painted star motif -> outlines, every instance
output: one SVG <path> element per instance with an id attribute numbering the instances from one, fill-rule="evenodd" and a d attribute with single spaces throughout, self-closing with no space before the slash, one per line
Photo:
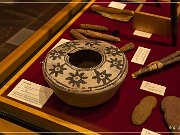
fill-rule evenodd
<path id="1" fill-rule="evenodd" d="M 76 48 L 77 44 L 78 45 L 80 44 L 76 41 L 69 41 L 71 42 L 67 42 L 63 44 L 62 48 L 72 49 L 70 48 L 73 48 L 71 47 Z"/>
<path id="2" fill-rule="evenodd" d="M 52 58 L 54 60 L 58 59 L 57 58 L 61 59 L 61 56 L 65 54 L 66 53 L 61 50 L 60 51 L 54 50 L 52 50 L 54 51 L 50 52 L 50 58 Z"/>
<path id="3" fill-rule="evenodd" d="M 97 82 L 98 84 L 102 81 L 103 84 L 105 84 L 110 81 L 109 77 L 113 74 L 107 74 L 106 71 L 107 70 L 105 70 L 101 72 L 100 72 L 96 70 L 94 70 L 94 71 L 96 75 L 91 78 L 93 79 L 97 79 Z"/>
<path id="4" fill-rule="evenodd" d="M 79 73 L 77 70 L 75 74 L 71 73 L 69 73 L 70 76 L 65 79 L 68 80 L 69 80 L 69 84 L 72 84 L 73 87 L 76 85 L 79 89 L 80 85 L 81 84 L 85 84 L 88 82 L 83 81 L 89 77 L 84 77 L 84 73 Z"/>
<path id="5" fill-rule="evenodd" d="M 120 55 L 120 57 L 122 52 L 116 47 L 110 46 L 111 47 L 106 47 L 106 52 L 107 50 L 106 54 L 111 54 L 113 56 Z"/>
<path id="6" fill-rule="evenodd" d="M 92 47 L 95 45 L 100 45 L 101 41 L 97 40 L 91 40 L 86 43 L 84 44 L 87 45 L 88 45 Z"/>
<path id="7" fill-rule="evenodd" d="M 110 67 L 115 67 L 120 70 L 122 69 L 123 63 L 122 65 L 122 60 L 118 60 L 117 58 L 113 59 L 114 58 L 109 58 L 111 59 L 107 61 L 111 63 Z"/>
<path id="8" fill-rule="evenodd" d="M 64 68 L 64 66 L 65 64 L 60 65 L 60 63 L 57 63 L 57 65 L 51 65 L 54 67 L 48 70 L 52 71 L 50 72 L 50 76 L 51 74 L 55 74 L 55 78 L 56 76 L 57 78 L 58 74 L 63 74 L 63 71 L 68 69 L 66 68 Z"/>

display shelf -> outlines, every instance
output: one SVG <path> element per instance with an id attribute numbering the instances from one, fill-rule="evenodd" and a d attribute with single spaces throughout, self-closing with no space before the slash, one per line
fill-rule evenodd
<path id="1" fill-rule="evenodd" d="M 26 65 L 1 88 L 0 93 L 0 109 L 12 116 L 21 119 L 39 127 L 42 127 L 49 131 L 62 133 L 63 132 L 73 132 L 87 134 L 103 134 L 107 133 L 111 134 L 113 133 L 124 134 L 122 133 L 130 134 L 135 133 L 140 134 L 143 128 L 145 128 L 160 133 L 164 132 L 165 135 L 170 135 L 170 131 L 164 120 L 160 107 L 163 97 L 172 95 L 180 97 L 178 80 L 180 75 L 180 67 L 177 63 L 163 69 L 160 71 L 154 72 L 136 79 L 131 79 L 131 74 L 143 66 L 130 62 L 138 46 L 145 47 L 151 49 L 149 56 L 145 63 L 145 65 L 153 61 L 161 58 L 175 51 L 180 49 L 179 44 L 175 47 L 171 46 L 170 39 L 155 35 L 153 35 L 148 39 L 133 35 L 134 30 L 133 27 L 133 20 L 127 23 L 125 23 L 105 18 L 98 14 L 90 10 L 90 6 L 95 3 L 100 5 L 107 6 L 109 3 L 103 3 L 103 0 L 98 0 L 94 2 L 94 0 L 89 3 L 66 25 L 30 60 Z M 136 48 L 132 51 L 125 53 L 128 60 L 129 70 L 126 78 L 115 95 L 108 101 L 100 106 L 84 109 L 73 107 L 68 105 L 59 99 L 54 93 L 42 108 L 35 107 L 14 99 L 7 96 L 10 91 L 23 79 L 48 87 L 49 86 L 44 79 L 42 71 L 42 63 L 48 52 L 63 38 L 70 40 L 74 40 L 69 31 L 73 28 L 79 28 L 81 23 L 97 24 L 105 26 L 109 28 L 111 33 L 118 30 L 121 41 L 117 43 L 111 42 L 114 46 L 120 47 L 127 43 L 132 42 L 135 44 Z M 144 96 L 155 96 L 157 99 L 157 105 L 149 118 L 142 126 L 134 126 L 131 121 L 131 115 L 134 108 Z M 165 96 L 162 96 L 145 91 L 140 90 L 140 87 L 143 80 L 166 86 Z M 130 4 L 126 8 L 135 10 L 138 5 Z M 180 42 L 180 38 L 178 38 L 178 44 Z"/>

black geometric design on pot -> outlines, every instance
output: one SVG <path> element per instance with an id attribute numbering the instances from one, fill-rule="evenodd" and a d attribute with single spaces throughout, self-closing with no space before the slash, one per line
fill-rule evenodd
<path id="1" fill-rule="evenodd" d="M 111 47 L 106 47 L 106 52 L 107 50 L 106 54 L 111 54 L 113 56 L 120 55 L 121 57 L 121 52 L 117 47 L 109 46 Z"/>
<path id="2" fill-rule="evenodd" d="M 77 42 L 79 41 L 70 41 L 72 42 L 67 42 L 63 44 L 62 48 L 72 49 L 70 48 L 73 48 L 71 47 L 76 48 L 76 45 L 81 45 Z"/>
<path id="3" fill-rule="evenodd" d="M 77 70 L 75 74 L 71 73 L 69 73 L 70 77 L 67 77 L 66 80 L 69 80 L 69 84 L 72 84 L 73 87 L 76 85 L 79 89 L 80 85 L 81 84 L 85 84 L 88 82 L 83 81 L 89 77 L 84 77 L 84 73 L 79 73 Z"/>
<path id="4" fill-rule="evenodd" d="M 111 63 L 110 67 L 115 67 L 120 70 L 121 70 L 123 66 L 122 62 L 124 61 L 120 60 L 116 59 L 118 58 L 112 59 L 114 58 L 109 58 L 111 59 L 107 61 Z"/>
<path id="5" fill-rule="evenodd" d="M 55 60 L 58 58 L 61 59 L 61 56 L 65 54 L 66 53 L 61 50 L 57 51 L 58 50 L 52 50 L 54 51 L 50 52 L 50 58 L 54 58 L 52 59 Z"/>
<path id="6" fill-rule="evenodd" d="M 93 47 L 95 45 L 100 45 L 102 42 L 98 40 L 91 40 L 87 42 L 86 41 L 85 45 Z"/>
<path id="7" fill-rule="evenodd" d="M 60 65 L 60 63 L 57 63 L 57 65 L 53 65 L 55 64 L 51 65 L 53 66 L 53 68 L 48 70 L 52 71 L 50 72 L 50 76 L 51 74 L 55 74 L 55 77 L 59 76 L 57 75 L 59 74 L 63 74 L 63 71 L 68 69 L 63 67 L 66 65 L 64 64 Z"/>
<path id="8" fill-rule="evenodd" d="M 98 84 L 102 81 L 103 84 L 105 84 L 110 81 L 109 77 L 113 74 L 107 74 L 106 71 L 107 70 L 105 70 L 101 72 L 100 72 L 96 70 L 94 70 L 94 71 L 96 75 L 92 77 L 92 79 L 96 79 Z"/>

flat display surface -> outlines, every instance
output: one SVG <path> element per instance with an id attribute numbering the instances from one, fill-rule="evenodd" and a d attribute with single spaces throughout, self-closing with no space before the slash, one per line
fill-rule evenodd
<path id="1" fill-rule="evenodd" d="M 151 49 L 151 51 L 144 65 L 146 65 L 153 61 L 160 59 L 167 55 L 180 49 L 180 37 L 178 36 L 177 46 L 173 47 L 171 44 L 171 37 L 165 37 L 153 35 L 149 38 L 140 37 L 133 35 L 134 29 L 132 28 L 133 22 L 132 20 L 127 23 L 117 21 L 106 18 L 88 9 L 55 41 L 52 45 L 38 58 L 33 63 L 24 73 L 15 80 L 13 84 L 4 91 L 1 96 L 25 105 L 32 108 L 72 123 L 97 132 L 115 132 L 132 134 L 132 132 L 138 132 L 139 135 L 143 128 L 145 128 L 160 133 L 164 132 L 163 135 L 170 135 L 170 131 L 164 120 L 163 115 L 160 108 L 163 97 L 168 96 L 175 96 L 180 97 L 179 86 L 180 67 L 179 63 L 171 65 L 162 69 L 162 70 L 153 72 L 143 76 L 137 79 L 132 79 L 131 74 L 143 66 L 141 65 L 130 62 L 132 58 L 139 45 L 140 46 Z M 23 79 L 25 79 L 44 86 L 49 87 L 44 79 L 42 71 L 42 63 L 45 58 L 47 54 L 60 39 L 64 38 L 70 40 L 74 40 L 70 33 L 70 29 L 79 28 L 82 23 L 101 25 L 105 26 L 109 28 L 109 33 L 116 32 L 118 31 L 121 41 L 117 43 L 111 42 L 114 46 L 120 47 L 130 42 L 132 42 L 136 45 L 135 49 L 129 52 L 125 53 L 128 60 L 129 70 L 127 76 L 117 92 L 109 101 L 99 106 L 86 109 L 82 109 L 74 107 L 68 105 L 62 101 L 53 93 L 53 94 L 42 108 L 37 108 L 11 98 L 7 96 L 12 89 Z M 131 119 L 131 115 L 134 108 L 140 101 L 144 96 L 152 96 L 156 97 L 157 101 L 157 105 L 148 119 L 145 123 L 139 126 L 133 125 Z M 164 96 L 145 91 L 140 90 L 140 87 L 143 81 L 146 81 L 167 87 Z M 124 8 L 134 10 L 137 8 L 138 4 L 129 4 Z M 103 0 L 97 0 L 98 4 L 106 7 L 109 3 L 104 3 Z M 177 29 L 180 30 L 180 27 Z"/>

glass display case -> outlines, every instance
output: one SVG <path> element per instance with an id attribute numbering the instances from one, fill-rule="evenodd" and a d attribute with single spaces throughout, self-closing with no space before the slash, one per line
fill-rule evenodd
<path id="1" fill-rule="evenodd" d="M 60 0 L 58 1 L 53 1 L 53 3 L 50 1 L 42 2 L 44 1 L 32 1 L 28 2 L 18 1 L 9 1 L 0 3 L 0 14 L 1 18 L 0 25 L 0 80 L 0 85 L 4 81 L 28 58 L 38 49 L 59 29 L 85 4 L 81 2 L 80 4 L 81 0 L 77 1 L 67 1 L 65 2 Z"/>
<path id="2" fill-rule="evenodd" d="M 135 79 L 132 78 L 132 74 L 139 69 L 152 62 L 160 59 L 180 49 L 180 38 L 178 35 L 177 46 L 172 46 L 171 37 L 159 35 L 151 33 L 150 37 L 136 36 L 138 35 L 133 34 L 135 30 L 133 27 L 133 17 L 127 22 L 123 22 L 118 20 L 112 19 L 115 15 L 116 18 L 120 13 L 113 9 L 107 12 L 109 13 L 116 12 L 114 16 L 108 17 L 93 11 L 91 6 L 98 5 L 107 8 L 112 1 L 108 0 L 105 3 L 104 0 L 92 0 L 85 3 L 85 6 L 48 41 L 32 58 L 0 89 L 0 109 L 3 114 L 14 118 L 34 126 L 44 129 L 49 132 L 61 133 L 98 134 L 135 134 L 133 133 L 140 134 L 144 128 L 148 129 L 157 133 L 169 135 L 171 134 L 172 125 L 168 125 L 165 121 L 164 114 L 161 109 L 162 100 L 166 97 L 173 96 L 180 98 L 179 86 L 178 82 L 180 74 L 180 68 L 179 63 L 172 64 L 157 71 L 143 75 Z M 57 65 L 53 63 L 52 68 L 49 69 L 54 77 L 61 77 L 62 73 L 66 70 L 68 65 L 64 66 L 61 60 L 58 59 L 67 52 L 57 51 L 60 47 L 72 47 L 76 48 L 75 44 L 71 44 L 75 38 L 72 33 L 73 30 L 77 30 L 82 31 L 81 24 L 86 24 L 102 26 L 108 28 L 108 31 L 97 33 L 106 34 L 118 37 L 118 42 L 106 41 L 112 45 L 111 47 L 107 47 L 105 53 L 111 56 L 120 56 L 121 51 L 112 47 L 113 46 L 120 48 L 129 43 L 133 43 L 135 46 L 134 50 L 124 53 L 128 61 L 128 72 L 124 81 L 117 91 L 114 96 L 104 103 L 95 107 L 85 108 L 74 107 L 63 102 L 53 91 L 45 79 L 42 67 L 45 59 L 49 54 L 51 60 L 59 60 Z M 121 71 L 121 62 L 116 59 L 106 57 L 108 60 L 108 68 L 112 68 L 112 73 L 108 72 L 110 70 L 105 69 L 101 70 L 100 69 L 88 68 L 83 69 L 79 68 L 72 73 L 68 73 L 69 77 L 63 80 L 65 82 L 70 86 L 74 87 L 74 91 L 79 87 L 84 84 L 86 79 L 88 80 L 97 79 L 97 83 L 104 87 L 110 80 L 110 76 L 116 75 L 114 68 L 119 68 Z M 148 96 L 156 98 L 156 105 L 146 121 L 142 124 L 138 126 L 132 122 L 132 114 L 135 107 L 140 103 L 143 98 Z M 40 107 L 33 104 L 35 101 L 26 97 L 24 98 L 22 91 L 29 92 L 28 96 L 33 94 L 27 90 L 35 90 L 40 89 L 38 94 L 36 94 L 35 100 L 40 97 L 42 91 L 48 92 L 53 94 L 49 96 L 45 94 L 44 97 L 48 97 L 47 101 Z M 139 64 L 132 62 L 132 59 L 139 47 L 148 49 L 150 55 L 147 55 L 142 50 L 143 55 L 146 56 L 144 64 Z M 142 8 L 143 14 L 148 11 L 154 13 L 154 8 L 157 8 L 163 15 L 165 9 L 169 10 L 170 2 L 165 2 L 160 7 L 150 4 L 148 4 Z M 157 94 L 161 90 L 149 86 L 152 91 L 143 90 L 141 86 L 145 82 L 152 82 L 149 84 L 158 84 L 158 87 L 163 87 L 163 94 Z M 139 3 L 129 2 L 124 2 L 126 10 L 131 10 L 131 13 L 135 13 L 139 6 Z M 93 44 L 85 44 L 89 47 L 95 48 L 100 45 L 92 39 L 99 37 L 97 35 L 92 38 L 90 33 L 88 37 L 86 32 L 85 37 L 91 40 Z M 89 79 L 88 77 L 83 74 L 82 70 L 92 70 L 95 75 Z M 17 93 L 15 94 L 16 98 L 10 96 L 15 89 Z M 176 131 L 180 132 L 180 127 L 176 125 Z M 22 98 L 33 101 L 31 102 L 20 100 Z M 125 15 L 129 15 L 129 11 L 125 11 Z M 143 110 L 148 108 L 148 105 L 141 109 Z M 59 48 L 53 51 L 51 50 L 55 47 Z M 120 18 L 121 20 L 124 16 L 124 13 Z M 90 32 L 94 34 L 95 30 Z M 77 67 L 73 67 L 72 69 L 77 69 Z M 36 39 L 40 39 L 39 35 Z M 177 62 L 179 62 L 179 54 Z M 180 27 L 177 27 L 179 32 Z M 90 30 L 95 29 L 91 27 Z M 71 52 L 67 55 L 70 56 Z M 180 25 L 178 21 L 178 26 Z"/>

